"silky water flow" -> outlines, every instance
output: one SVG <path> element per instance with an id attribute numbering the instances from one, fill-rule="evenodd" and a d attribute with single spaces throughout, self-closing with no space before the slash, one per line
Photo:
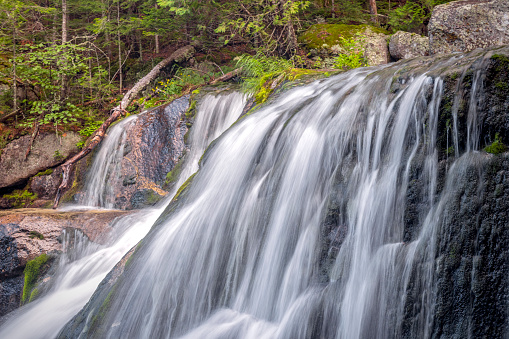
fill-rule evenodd
<path id="1" fill-rule="evenodd" d="M 479 157 L 475 106 L 469 110 L 468 150 L 460 155 L 451 132 L 451 144 L 459 155 L 447 171 L 444 191 L 437 195 L 438 152 L 436 148 L 438 111 L 443 92 L 443 79 L 426 74 L 433 68 L 425 69 L 408 78 L 398 91 L 391 90 L 394 76 L 402 65 L 382 68 L 358 69 L 292 89 L 236 123 L 210 146 L 201 160 L 200 169 L 184 192 L 168 207 L 142 242 L 109 295 L 108 305 L 94 324 L 87 321 L 74 336 L 106 338 L 345 338 L 401 338 L 403 327 L 414 338 L 429 338 L 435 305 L 436 286 L 434 261 L 436 240 L 449 194 L 455 187 L 454 177 Z M 415 164 L 423 169 L 421 175 L 424 186 L 419 195 L 421 203 L 418 232 L 413 238 L 405 239 L 405 207 L 411 169 Z M 410 302 L 406 297 L 410 279 L 422 293 L 413 302 L 419 306 L 410 324 L 405 316 Z M 97 308 L 88 307 L 81 314 L 89 320 L 97 315 Z M 471 92 L 482 92 L 482 76 L 479 72 Z M 72 337 L 70 329 L 65 329 L 60 337 Z M 334 215 L 333 227 L 326 223 L 330 215 Z"/>
<path id="2" fill-rule="evenodd" d="M 125 254 L 144 237 L 171 199 L 177 188 L 193 173 L 197 170 L 199 158 L 207 146 L 239 117 L 246 102 L 246 96 L 237 92 L 218 95 L 205 95 L 198 105 L 195 123 L 190 132 L 190 156 L 186 157 L 184 166 L 175 188 L 157 208 L 141 210 L 134 214 L 119 218 L 114 223 L 105 245 L 101 245 L 91 242 L 79 231 L 72 232 L 64 231 L 63 238 L 63 246 L 64 252 L 59 261 L 57 272 L 52 279 L 54 283 L 47 293 L 36 300 L 7 315 L 0 326 L 0 338 L 24 339 L 45 338 L 54 338 L 60 330 L 86 303 L 104 277 Z M 126 130 L 137 116 L 133 116 L 125 119 L 111 128 L 94 160 L 86 186 L 85 195 L 77 209 L 90 208 L 112 208 L 114 200 L 111 192 L 108 187 L 112 185 L 110 175 L 118 172 L 123 153 Z M 74 206 L 66 206 L 66 210 L 72 210 Z"/>

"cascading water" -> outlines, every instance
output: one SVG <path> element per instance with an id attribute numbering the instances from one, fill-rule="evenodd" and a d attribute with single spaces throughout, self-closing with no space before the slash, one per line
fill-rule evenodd
<path id="1" fill-rule="evenodd" d="M 437 128 L 444 84 L 440 77 L 428 75 L 458 61 L 458 56 L 433 66 L 421 68 L 412 75 L 394 82 L 404 65 L 375 69 L 356 70 L 290 90 L 268 105 L 238 122 L 218 139 L 203 157 L 200 170 L 186 189 L 168 208 L 139 246 L 103 304 L 92 303 L 59 334 L 63 338 L 89 337 L 106 338 L 396 338 L 403 337 L 422 338 L 436 336 L 432 326 L 438 320 L 436 259 L 439 234 L 446 225 L 448 204 L 459 184 L 455 178 L 479 161 L 477 117 L 469 117 L 468 150 L 445 170 L 439 161 Z M 483 81 L 475 81 L 470 93 L 480 93 Z M 454 147 L 459 156 L 458 136 L 456 131 Z M 468 114 L 476 114 L 476 107 L 471 107 Z M 469 104 L 477 106 L 478 100 L 472 99 Z M 446 175 L 441 182 L 440 170 Z"/>
<path id="2" fill-rule="evenodd" d="M 121 184 L 121 176 L 118 174 L 121 173 L 121 161 L 124 155 L 124 150 L 126 135 L 126 130 L 138 116 L 134 115 L 123 120 L 111 128 L 106 139 L 105 138 L 98 153 L 94 158 L 94 162 L 88 172 L 89 177 L 86 183 L 83 196 L 80 199 L 80 203 L 86 206 L 108 208 L 114 208 L 115 196 L 112 190 L 115 185 Z"/>
<path id="3" fill-rule="evenodd" d="M 66 253 L 61 256 L 57 272 L 52 279 L 54 283 L 47 293 L 43 296 L 7 316 L 0 326 L 0 338 L 54 338 L 61 328 L 83 307 L 104 277 L 125 254 L 144 237 L 166 206 L 175 192 L 170 192 L 168 197 L 158 208 L 144 210 L 117 220 L 113 226 L 113 233 L 107 237 L 111 240 L 104 245 L 99 245 L 91 242 L 78 231 L 74 232 L 71 241 L 65 241 L 70 236 L 64 234 L 64 249 Z M 190 133 L 190 152 L 178 181 L 183 183 L 198 166 L 198 161 L 208 144 L 230 126 L 241 114 L 246 101 L 245 95 L 235 92 L 224 95 L 206 95 L 198 105 L 195 123 Z M 118 164 L 123 154 L 123 145 L 122 140 L 125 130 L 136 117 L 130 117 L 113 127 L 104 141 L 91 169 L 91 176 L 88 182 L 85 201 L 92 206 L 111 207 L 112 200 L 108 198 L 107 186 L 112 184 L 110 177 L 118 173 Z M 73 244 L 67 247 L 65 242 Z"/>

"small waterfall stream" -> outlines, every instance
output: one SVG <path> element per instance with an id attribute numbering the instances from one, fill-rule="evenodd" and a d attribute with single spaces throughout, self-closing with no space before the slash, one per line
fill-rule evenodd
<path id="1" fill-rule="evenodd" d="M 289 90 L 271 103 L 239 121 L 218 139 L 203 157 L 199 171 L 188 188 L 155 223 L 110 293 L 107 306 L 96 323 L 83 320 L 78 332 L 72 327 L 66 327 L 59 337 L 116 338 L 289 338 L 426 338 L 434 336 L 432 324 L 436 321 L 437 271 L 435 260 L 439 236 L 451 215 L 447 212 L 460 176 L 483 157 L 478 151 L 477 98 L 469 101 L 467 146 L 464 153 L 458 145 L 458 132 L 454 131 L 454 145 L 458 158 L 440 175 L 437 128 L 444 84 L 440 77 L 428 75 L 438 68 L 459 61 L 455 56 L 436 65 L 422 68 L 400 82 L 401 86 L 394 90 L 394 80 L 403 65 L 380 68 L 359 69 Z M 79 317 L 89 319 L 97 315 L 99 304 L 84 309 Z M 482 92 L 483 82 L 479 72 L 470 90 L 473 94 Z M 410 214 L 407 202 L 412 193 L 418 207 Z"/>
<path id="2" fill-rule="evenodd" d="M 127 118 L 119 122 L 108 131 L 108 136 L 104 139 L 91 167 L 88 171 L 88 176 L 83 195 L 80 199 L 80 203 L 86 206 L 107 208 L 109 209 L 114 208 L 114 199 L 113 186 L 122 184 L 118 174 L 121 170 L 121 161 L 124 155 L 124 148 L 126 136 L 126 130 L 138 116 L 134 115 Z"/>
<path id="3" fill-rule="evenodd" d="M 112 227 L 114 232 L 107 237 L 111 239 L 106 245 L 99 245 L 91 242 L 77 230 L 72 237 L 72 241 L 65 241 L 71 236 L 64 234 L 63 248 L 67 251 L 61 256 L 57 272 L 52 279 L 55 282 L 49 291 L 43 296 L 7 316 L 0 328 L 0 338 L 30 339 L 35 338 L 54 338 L 60 330 L 86 303 L 103 278 L 125 254 L 144 237 L 165 208 L 178 187 L 177 185 L 165 200 L 155 208 L 142 210 L 130 215 L 117 219 Z M 192 156 L 187 158 L 178 181 L 183 182 L 198 168 L 198 161 L 207 146 L 239 117 L 246 102 L 246 97 L 239 93 L 233 92 L 225 95 L 206 95 L 198 106 L 194 126 L 191 130 L 190 143 L 190 151 Z M 108 192 L 108 186 L 112 184 L 110 177 L 110 173 L 118 173 L 118 164 L 123 155 L 123 140 L 126 129 L 137 116 L 132 116 L 117 124 L 110 130 L 99 151 L 90 170 L 91 175 L 87 185 L 85 202 L 91 206 L 112 207 Z M 73 246 L 65 246 L 69 242 Z"/>

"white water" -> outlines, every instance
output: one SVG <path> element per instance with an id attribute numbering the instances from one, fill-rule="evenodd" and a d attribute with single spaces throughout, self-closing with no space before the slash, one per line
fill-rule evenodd
<path id="1" fill-rule="evenodd" d="M 114 191 L 114 187 L 121 184 L 121 162 L 124 156 L 124 150 L 126 135 L 126 131 L 129 127 L 139 116 L 133 115 L 119 122 L 109 130 L 106 138 L 102 141 L 100 150 L 94 158 L 94 162 L 88 171 L 88 176 L 84 191 L 83 197 L 80 199 L 80 203 L 85 206 L 96 207 L 100 207 L 110 209 L 114 208 L 115 198 Z"/>
<path id="2" fill-rule="evenodd" d="M 393 73 L 383 77 L 370 75 L 372 68 L 350 72 L 289 91 L 274 102 L 240 121 L 227 131 L 206 154 L 201 168 L 177 209 L 151 230 L 115 289 L 109 310 L 102 318 L 101 336 L 109 338 L 311 338 L 384 338 L 399 337 L 406 302 L 405 297 L 411 271 L 414 267 L 426 292 L 422 297 L 422 311 L 413 324 L 420 337 L 428 337 L 433 309 L 433 248 L 440 217 L 447 195 L 435 201 L 438 161 L 435 146 L 439 102 L 442 94 L 442 81 L 422 74 L 409 79 L 408 86 L 396 94 L 389 95 Z M 404 243 L 404 212 L 411 167 L 414 162 L 422 165 L 425 185 L 421 198 L 423 202 L 420 232 L 412 242 Z M 324 239 L 332 237 L 339 249 L 325 284 L 321 280 L 321 251 Z M 323 220 L 328 207 L 333 201 L 338 208 L 338 228 L 330 234 L 323 234 Z M 347 234 L 342 242 L 335 238 L 340 232 Z M 87 318 L 91 318 L 96 310 L 88 309 Z"/>
<path id="3" fill-rule="evenodd" d="M 73 247 L 61 257 L 58 270 L 53 278 L 55 282 L 50 291 L 35 301 L 6 316 L 0 327 L 0 338 L 24 339 L 41 338 L 54 338 L 65 324 L 84 306 L 99 284 L 118 261 L 145 236 L 171 199 L 173 191 L 158 208 L 139 211 L 134 214 L 118 219 L 113 226 L 114 232 L 107 237 L 112 240 L 104 246 L 88 242 L 84 237 L 78 237 L 72 241 Z M 212 141 L 232 124 L 242 112 L 246 99 L 244 95 L 234 92 L 227 95 L 205 96 L 198 106 L 195 124 L 191 131 L 190 142 L 190 151 L 192 156 L 187 159 L 181 175 L 178 181 L 183 183 L 197 168 L 199 158 L 207 146 Z M 125 130 L 136 117 L 131 117 L 114 126 L 104 141 L 91 169 L 92 174 L 87 187 L 87 202 L 94 206 L 111 207 L 112 201 L 108 197 L 107 191 L 112 179 L 118 172 L 118 165 L 123 155 L 123 141 Z"/>

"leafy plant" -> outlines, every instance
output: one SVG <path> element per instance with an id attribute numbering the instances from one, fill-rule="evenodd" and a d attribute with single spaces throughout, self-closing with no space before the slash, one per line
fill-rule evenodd
<path id="1" fill-rule="evenodd" d="M 365 66 L 367 65 L 367 61 L 364 57 L 363 53 L 359 46 L 363 44 L 364 38 L 362 35 L 358 34 L 355 37 L 349 38 L 340 37 L 342 45 L 343 53 L 340 54 L 335 58 L 334 67 L 338 69 L 351 69 Z"/>
<path id="2" fill-rule="evenodd" d="M 484 150 L 489 153 L 495 154 L 499 154 L 504 152 L 507 151 L 507 146 L 502 143 L 499 133 L 496 133 L 495 137 L 495 141 L 490 145 L 486 147 L 485 148 Z"/>
<path id="3" fill-rule="evenodd" d="M 90 136 L 102 125 L 104 121 L 100 120 L 90 120 L 80 131 L 79 129 L 79 134 L 85 137 L 89 137 Z"/>
<path id="4" fill-rule="evenodd" d="M 260 91 L 267 81 L 277 78 L 283 74 L 283 75 L 294 67 L 293 63 L 289 60 L 277 57 L 267 56 L 259 51 L 255 56 L 245 54 L 237 58 L 237 66 L 242 67 L 243 81 L 243 88 L 246 92 L 255 93 Z"/>
<path id="5" fill-rule="evenodd" d="M 76 116 L 81 113 L 81 109 L 71 99 L 71 91 L 77 87 L 90 93 L 96 93 L 100 87 L 101 79 L 105 77 L 105 70 L 99 65 L 93 66 L 91 58 L 84 56 L 90 51 L 87 47 L 70 43 L 64 44 L 42 44 L 27 44 L 20 48 L 20 53 L 13 61 L 16 65 L 17 76 L 23 84 L 35 93 L 35 97 L 24 101 L 29 116 L 21 123 L 19 127 L 31 127 L 35 121 L 45 124 L 52 124 L 56 126 L 77 121 Z"/>
<path id="6" fill-rule="evenodd" d="M 409 31 L 423 24 L 427 24 L 431 15 L 433 7 L 449 2 L 454 0 L 409 0 L 402 6 L 395 9 L 389 13 L 389 23 L 394 31 L 398 30 Z"/>
<path id="7" fill-rule="evenodd" d="M 26 207 L 35 200 L 37 199 L 37 194 L 30 192 L 27 190 L 15 190 L 10 194 L 6 194 L 2 197 L 8 199 L 9 201 L 14 200 L 13 205 L 14 208 L 17 208 Z"/>

